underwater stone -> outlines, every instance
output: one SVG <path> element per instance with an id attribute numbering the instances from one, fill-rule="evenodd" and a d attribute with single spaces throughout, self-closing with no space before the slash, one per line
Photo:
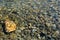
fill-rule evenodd
<path id="1" fill-rule="evenodd" d="M 6 32 L 11 32 L 16 30 L 16 25 L 12 20 L 11 22 L 8 18 L 5 22 L 5 28 Z"/>

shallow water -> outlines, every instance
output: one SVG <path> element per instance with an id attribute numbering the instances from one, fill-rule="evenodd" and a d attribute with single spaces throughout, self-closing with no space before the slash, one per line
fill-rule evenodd
<path id="1" fill-rule="evenodd" d="M 59 0 L 0 0 L 0 40 L 60 40 L 60 8 L 59 10 L 60 6 Z M 10 19 L 10 20 L 15 22 L 17 26 L 15 27 L 17 27 L 15 31 L 5 34 L 3 30 L 5 29 L 3 28 L 2 27 L 4 23 L 4 22 L 7 18 Z"/>

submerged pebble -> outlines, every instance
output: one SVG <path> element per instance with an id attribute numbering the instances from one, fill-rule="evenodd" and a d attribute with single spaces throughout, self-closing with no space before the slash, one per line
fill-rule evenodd
<path id="1" fill-rule="evenodd" d="M 16 30 L 16 25 L 12 20 L 11 22 L 8 18 L 5 22 L 5 28 L 6 32 L 11 32 Z"/>

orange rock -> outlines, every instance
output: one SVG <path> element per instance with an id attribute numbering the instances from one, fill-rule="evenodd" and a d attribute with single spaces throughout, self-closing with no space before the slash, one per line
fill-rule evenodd
<path id="1" fill-rule="evenodd" d="M 16 25 L 12 20 L 11 22 L 8 18 L 5 22 L 5 28 L 6 32 L 11 32 L 16 30 Z"/>

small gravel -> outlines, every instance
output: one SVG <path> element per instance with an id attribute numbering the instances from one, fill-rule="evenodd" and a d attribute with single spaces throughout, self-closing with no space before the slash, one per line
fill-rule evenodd
<path id="1" fill-rule="evenodd" d="M 60 0 L 0 0 L 0 40 L 60 40 Z M 3 28 L 4 24 L 3 26 L 5 19 L 6 21 L 7 17 L 14 22 L 15 22 L 17 27 L 15 31 L 9 33 L 5 33 L 3 30 L 5 29 Z"/>

